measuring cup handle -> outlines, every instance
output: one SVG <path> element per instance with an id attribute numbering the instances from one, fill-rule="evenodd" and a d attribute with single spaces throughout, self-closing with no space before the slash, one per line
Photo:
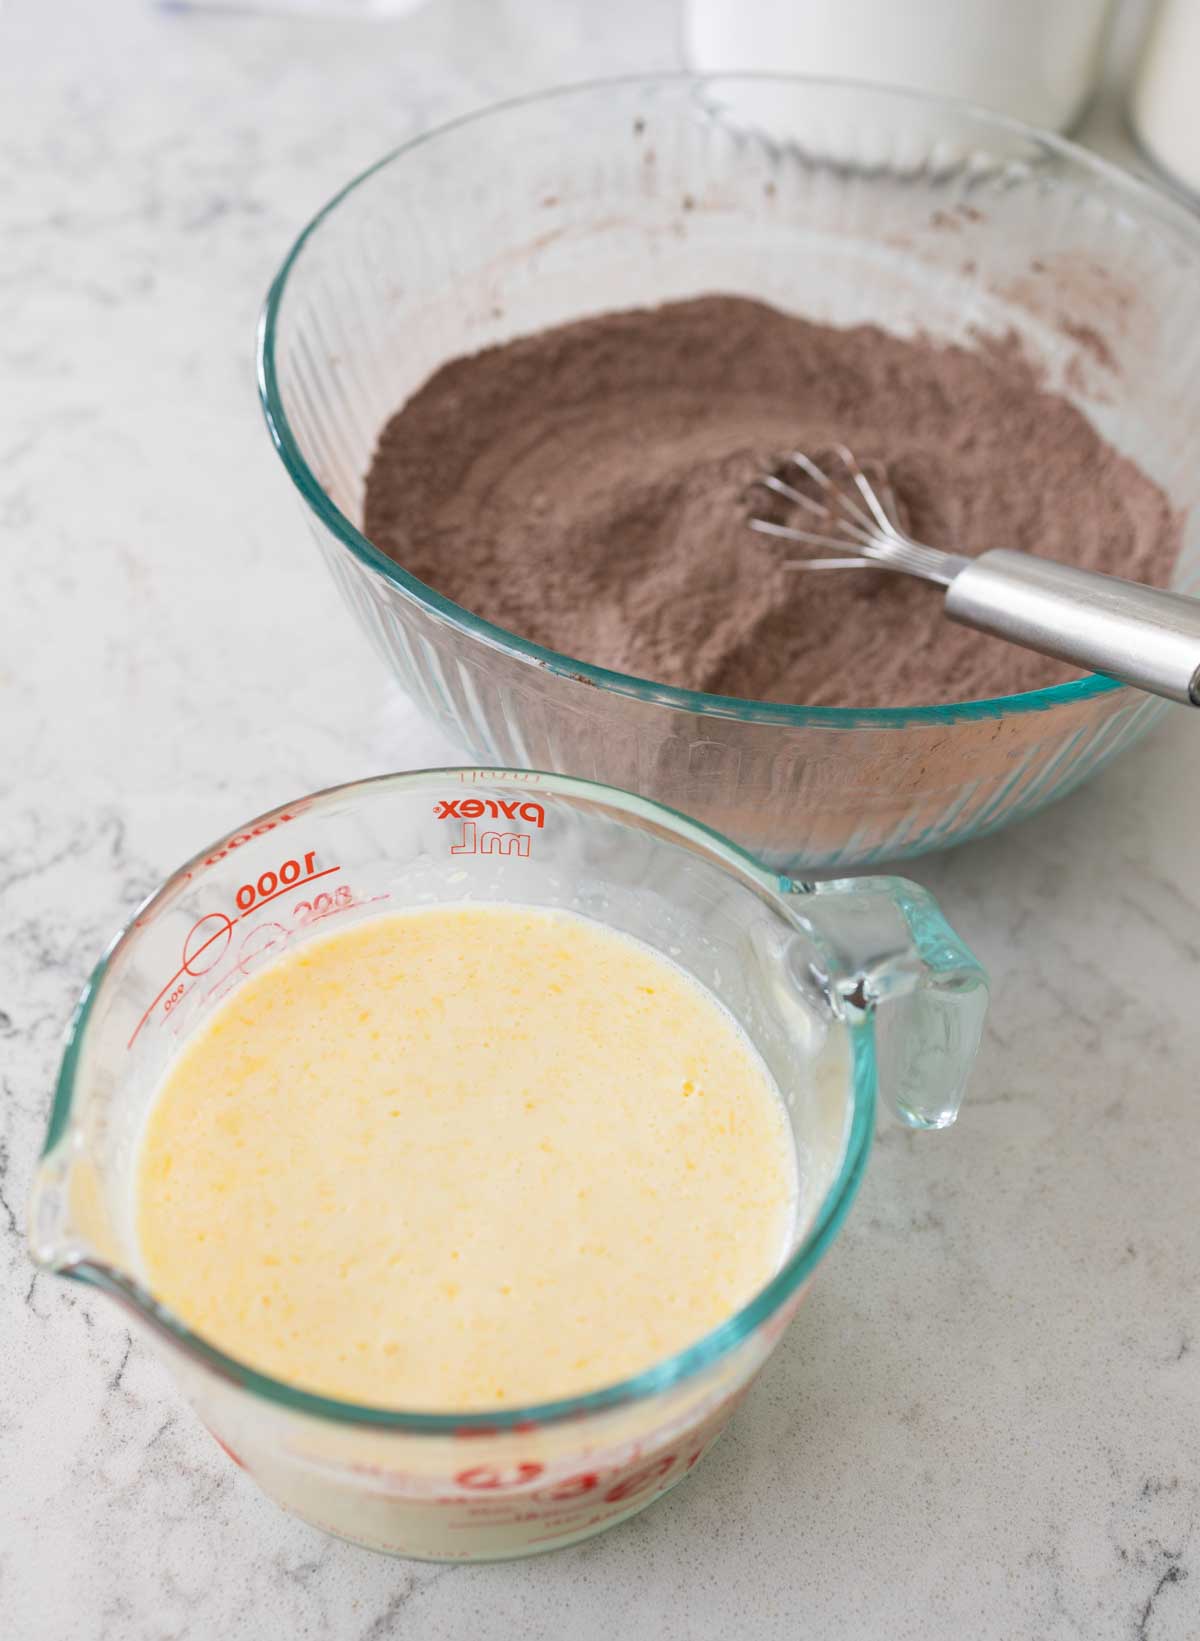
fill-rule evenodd
<path id="1" fill-rule="evenodd" d="M 831 1003 L 844 1019 L 875 1021 L 879 1086 L 906 1124 L 919 1129 L 942 1128 L 955 1121 L 979 1043 L 987 1006 L 987 977 L 981 965 L 944 919 L 935 900 L 917 884 L 898 878 L 864 878 L 791 884 L 792 892 L 812 898 L 806 910 L 831 963 L 827 981 Z"/>

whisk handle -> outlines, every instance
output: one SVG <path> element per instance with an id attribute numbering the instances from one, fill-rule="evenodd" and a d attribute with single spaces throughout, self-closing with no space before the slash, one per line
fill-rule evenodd
<path id="1" fill-rule="evenodd" d="M 955 621 L 1099 673 L 1176 702 L 1200 707 L 1200 600 L 1009 550 L 997 549 L 971 559 L 949 584 L 945 601 L 946 614 Z"/>

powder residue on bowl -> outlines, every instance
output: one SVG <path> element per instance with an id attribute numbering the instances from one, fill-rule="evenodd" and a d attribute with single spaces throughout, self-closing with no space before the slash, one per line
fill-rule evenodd
<path id="1" fill-rule="evenodd" d="M 794 549 L 748 529 L 749 514 L 764 508 L 752 482 L 797 447 L 812 452 L 843 440 L 863 459 L 884 464 L 914 536 L 960 553 L 1011 547 L 1155 584 L 1165 584 L 1178 551 L 1180 525 L 1160 487 L 1104 440 L 1080 410 L 1044 384 L 1015 341 L 957 346 L 895 336 L 870 325 L 839 329 L 732 296 L 713 296 L 562 325 L 447 363 L 387 422 L 367 477 L 364 525 L 368 537 L 411 573 L 469 610 L 531 641 L 594 665 L 711 693 L 779 702 L 868 707 L 941 703 L 1036 689 L 1076 675 L 1072 668 L 947 622 L 939 588 L 887 572 L 847 570 L 801 574 L 787 568 Z"/>

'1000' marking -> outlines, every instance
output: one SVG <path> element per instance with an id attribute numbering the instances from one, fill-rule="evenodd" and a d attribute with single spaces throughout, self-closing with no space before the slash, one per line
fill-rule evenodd
<path id="1" fill-rule="evenodd" d="M 239 914 L 232 917 L 223 912 L 206 913 L 193 924 L 183 942 L 181 965 L 153 998 L 135 1027 L 126 1045 L 129 1050 L 154 1009 L 162 1002 L 166 1013 L 173 1011 L 185 994 L 188 976 L 194 980 L 212 969 L 223 956 L 229 945 L 234 925 L 279 897 L 340 871 L 339 865 L 315 870 L 316 851 L 308 851 L 299 859 L 288 859 L 273 870 L 264 871 L 255 882 L 241 885 L 234 895 Z M 302 904 L 311 913 L 322 915 L 315 902 Z"/>

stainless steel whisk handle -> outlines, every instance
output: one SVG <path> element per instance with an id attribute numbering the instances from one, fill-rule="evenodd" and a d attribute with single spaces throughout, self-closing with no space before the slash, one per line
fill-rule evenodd
<path id="1" fill-rule="evenodd" d="M 880 479 L 872 477 L 846 445 L 831 444 L 835 476 L 801 450 L 793 451 L 782 465 L 799 475 L 793 484 L 774 471 L 755 482 L 793 507 L 792 522 L 751 517 L 752 530 L 832 552 L 833 557 L 795 560 L 788 568 L 816 571 L 879 567 L 943 585 L 946 615 L 957 622 L 1182 704 L 1200 706 L 1200 600 L 1014 551 L 995 549 L 971 558 L 932 547 L 908 535 L 886 467 Z"/>
<path id="2" fill-rule="evenodd" d="M 1105 675 L 1176 702 L 1200 707 L 1200 600 L 1009 550 L 995 549 L 969 560 L 950 580 L 944 601 L 947 616 L 959 623 Z"/>

